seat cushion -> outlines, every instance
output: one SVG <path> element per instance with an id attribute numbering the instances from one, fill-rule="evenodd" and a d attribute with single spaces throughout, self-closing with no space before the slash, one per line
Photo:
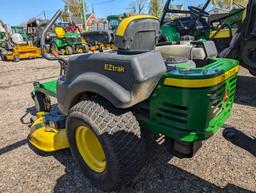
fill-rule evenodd
<path id="1" fill-rule="evenodd" d="M 192 45 L 162 45 L 164 46 L 160 46 L 156 47 L 156 51 L 159 51 L 161 54 L 163 58 L 168 58 L 170 56 L 176 56 L 188 58 L 190 59 L 191 49 L 192 49 Z"/>
<path id="2" fill-rule="evenodd" d="M 203 60 L 207 57 L 206 56 L 205 52 L 203 48 L 196 48 L 192 45 L 186 44 L 182 45 L 165 45 L 156 47 L 156 51 L 159 51 L 161 54 L 163 58 L 167 58 L 171 56 L 184 57 L 188 59 L 192 59 Z"/>

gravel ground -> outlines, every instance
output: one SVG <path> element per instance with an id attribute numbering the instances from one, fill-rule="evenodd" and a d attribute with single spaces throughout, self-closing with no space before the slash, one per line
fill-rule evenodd
<path id="1" fill-rule="evenodd" d="M 21 124 L 20 119 L 26 112 L 27 108 L 32 107 L 33 103 L 30 97 L 30 92 L 34 81 L 43 81 L 56 78 L 59 71 L 58 64 L 41 59 L 22 61 L 18 63 L 4 62 L 0 61 L 0 162 L 0 193 L 48 192 L 75 193 L 84 192 L 89 193 L 96 192 L 100 192 L 92 186 L 88 180 L 84 178 L 74 162 L 68 150 L 55 153 L 52 155 L 42 157 L 36 154 L 28 147 L 26 139 L 29 132 L 28 125 Z M 146 164 L 139 176 L 131 183 L 124 188 L 121 192 L 143 192 L 147 193 L 162 192 L 180 192 L 184 193 L 219 192 L 256 192 L 256 160 L 253 156 L 241 149 L 232 145 L 223 139 L 219 131 L 215 136 L 206 142 L 193 159 L 183 159 L 173 158 L 166 152 L 164 147 L 160 145 L 153 146 Z M 246 69 L 241 68 L 238 84 L 238 89 L 233 114 L 228 123 L 236 126 L 251 134 L 256 135 L 256 121 L 255 117 L 256 113 L 256 78 L 250 76 Z"/>

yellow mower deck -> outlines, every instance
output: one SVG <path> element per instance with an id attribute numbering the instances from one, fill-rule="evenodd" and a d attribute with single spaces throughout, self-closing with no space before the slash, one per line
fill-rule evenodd
<path id="1" fill-rule="evenodd" d="M 68 148 L 69 146 L 66 133 L 66 129 L 59 129 L 46 125 L 45 120 L 45 113 L 38 113 L 37 116 L 37 120 L 32 124 L 31 131 L 28 138 L 31 145 L 35 147 L 39 150 L 45 152 L 52 152 Z"/>
<path id="2" fill-rule="evenodd" d="M 10 61 L 13 61 L 16 55 L 17 57 L 18 55 L 19 59 L 25 59 L 36 58 L 41 57 L 41 53 L 40 48 L 38 48 L 32 45 L 16 45 L 13 49 L 12 53 L 7 55 L 6 54 L 6 59 Z"/>
<path id="3" fill-rule="evenodd" d="M 222 39 L 227 38 L 231 38 L 236 34 L 237 30 L 236 28 L 232 29 L 231 31 L 228 29 L 223 29 L 217 32 L 217 30 L 212 31 L 210 34 L 210 39 L 219 39 L 224 38 Z"/>

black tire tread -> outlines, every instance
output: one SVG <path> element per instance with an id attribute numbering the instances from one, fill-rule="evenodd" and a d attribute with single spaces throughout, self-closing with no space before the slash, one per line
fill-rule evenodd
<path id="1" fill-rule="evenodd" d="M 125 112 L 121 112 L 105 101 L 97 99 L 98 100 L 89 100 L 83 101 L 74 106 L 70 111 L 69 114 L 75 113 L 84 114 L 90 118 L 97 127 L 100 134 L 106 133 L 113 136 L 116 133 L 115 137 L 110 138 L 111 144 L 118 160 L 118 176 L 116 177 L 117 181 L 115 185 L 110 189 L 100 188 L 106 191 L 111 191 L 120 189 L 124 185 L 137 175 L 144 164 L 145 158 L 145 148 L 143 139 L 141 137 L 141 133 L 139 124 L 135 117 L 131 111 Z M 138 140 L 134 141 L 131 133 L 142 140 Z M 117 132 L 124 131 L 121 135 Z"/>

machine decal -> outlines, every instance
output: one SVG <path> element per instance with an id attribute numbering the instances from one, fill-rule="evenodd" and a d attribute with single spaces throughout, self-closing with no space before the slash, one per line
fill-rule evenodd
<path id="1" fill-rule="evenodd" d="M 112 64 L 105 64 L 104 69 L 106 70 L 104 71 L 109 71 L 123 73 L 125 72 L 125 67 L 123 66 L 116 66 Z"/>

